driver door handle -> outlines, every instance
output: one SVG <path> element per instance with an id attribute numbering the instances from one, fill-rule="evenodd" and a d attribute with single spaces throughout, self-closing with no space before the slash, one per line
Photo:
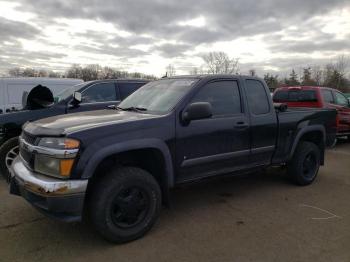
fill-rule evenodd
<path id="1" fill-rule="evenodd" d="M 244 121 L 239 121 L 235 123 L 234 127 L 237 129 L 245 129 L 249 127 L 248 123 Z"/>

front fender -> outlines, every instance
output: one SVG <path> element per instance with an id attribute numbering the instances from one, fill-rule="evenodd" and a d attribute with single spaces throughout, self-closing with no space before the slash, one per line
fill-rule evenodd
<path id="1" fill-rule="evenodd" d="M 97 151 L 85 161 L 81 161 L 84 159 L 80 159 L 81 165 L 83 165 L 83 163 L 87 163 L 85 167 L 80 166 L 80 168 L 78 163 L 77 169 L 82 168 L 83 172 L 81 178 L 86 179 L 90 178 L 94 173 L 97 167 L 105 158 L 114 154 L 120 153 L 132 150 L 143 149 L 150 148 L 159 150 L 162 154 L 164 158 L 165 164 L 165 173 L 167 185 L 168 189 L 174 186 L 174 174 L 171 155 L 168 147 L 162 140 L 156 139 L 137 139 L 132 141 L 120 142 L 106 146 Z"/>

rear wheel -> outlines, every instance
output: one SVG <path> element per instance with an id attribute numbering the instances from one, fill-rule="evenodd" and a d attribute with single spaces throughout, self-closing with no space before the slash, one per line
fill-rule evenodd
<path id="1" fill-rule="evenodd" d="M 18 156 L 19 152 L 19 144 L 18 137 L 16 137 L 10 139 L 3 144 L 0 148 L 0 172 L 6 180 L 7 179 L 8 179 L 10 174 L 9 169 L 11 166 L 15 158 Z"/>
<path id="2" fill-rule="evenodd" d="M 98 232 L 107 240 L 117 243 L 122 243 L 131 241 L 141 237 L 150 230 L 158 217 L 161 207 L 161 191 L 157 182 L 151 174 L 139 168 L 131 167 L 123 167 L 109 172 L 102 180 L 98 182 L 92 190 L 92 194 L 89 198 L 89 211 L 91 220 Z"/>
<path id="3" fill-rule="evenodd" d="M 299 185 L 308 185 L 312 183 L 315 179 L 318 173 L 320 165 L 320 151 L 318 147 L 314 143 L 308 142 L 300 142 L 294 154 L 292 159 L 288 165 L 288 175 L 293 181 Z"/>

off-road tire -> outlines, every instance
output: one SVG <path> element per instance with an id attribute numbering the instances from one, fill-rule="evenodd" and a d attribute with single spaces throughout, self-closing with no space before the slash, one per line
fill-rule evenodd
<path id="1" fill-rule="evenodd" d="M 294 153 L 293 157 L 287 166 L 287 172 L 289 177 L 297 184 L 302 186 L 311 184 L 317 176 L 320 165 L 320 150 L 318 146 L 310 142 L 303 141 L 298 144 L 296 151 Z"/>
<path id="2" fill-rule="evenodd" d="M 151 174 L 144 170 L 136 167 L 121 167 L 110 171 L 99 181 L 94 185 L 89 196 L 88 211 L 92 223 L 97 231 L 106 239 L 115 243 L 123 243 L 135 240 L 141 237 L 150 230 L 158 218 L 161 208 L 161 191 L 159 185 L 156 180 Z M 134 206 L 134 202 L 127 202 L 125 199 L 132 199 L 126 196 L 121 206 L 115 203 L 126 194 L 130 191 L 136 190 L 140 190 L 139 194 L 145 197 L 143 201 L 147 203 L 146 211 L 139 222 L 129 228 L 119 225 L 123 222 L 115 222 L 121 215 L 116 214 L 123 208 L 126 209 L 125 203 L 132 203 Z M 131 215 L 126 211 L 126 220 Z"/>

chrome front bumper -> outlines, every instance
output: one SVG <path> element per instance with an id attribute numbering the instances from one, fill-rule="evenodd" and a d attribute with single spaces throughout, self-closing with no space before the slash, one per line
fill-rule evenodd
<path id="1" fill-rule="evenodd" d="M 34 206 L 47 215 L 69 222 L 81 220 L 81 215 L 83 210 L 86 190 L 88 184 L 88 180 L 62 180 L 38 174 L 28 169 L 24 164 L 20 157 L 17 157 L 14 161 L 11 168 L 10 189 L 10 193 L 12 194 L 21 196 Z"/>

